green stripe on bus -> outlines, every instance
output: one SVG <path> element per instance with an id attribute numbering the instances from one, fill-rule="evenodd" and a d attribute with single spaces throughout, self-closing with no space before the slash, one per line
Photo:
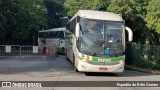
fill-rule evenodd
<path id="1" fill-rule="evenodd" d="M 110 58 L 106 58 L 96 57 L 92 57 L 92 61 L 98 62 L 99 59 L 103 59 L 103 61 L 108 61 L 115 62 L 126 59 L 123 57 L 125 56 L 119 56 L 121 57 Z"/>
<path id="2" fill-rule="evenodd" d="M 120 56 L 120 57 L 113 58 L 112 57 L 111 62 L 116 62 L 120 60 L 124 60 L 125 59 L 124 56 Z"/>
<path id="3" fill-rule="evenodd" d="M 59 48 L 58 46 L 57 51 L 58 53 L 62 53 L 62 48 Z"/>
<path id="4" fill-rule="evenodd" d="M 126 58 L 123 56 L 111 58 L 106 58 L 98 57 L 90 56 L 92 57 L 92 61 L 97 62 L 101 59 L 103 61 L 118 62 L 116 61 L 124 60 Z M 85 55 L 83 54 L 81 54 L 81 58 L 85 59 Z"/>

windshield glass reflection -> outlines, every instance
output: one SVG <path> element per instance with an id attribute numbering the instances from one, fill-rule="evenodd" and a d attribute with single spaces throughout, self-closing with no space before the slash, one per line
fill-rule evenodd
<path id="1" fill-rule="evenodd" d="M 118 53 L 123 52 L 124 46 L 123 48 L 122 39 L 122 35 L 123 29 L 122 27 L 123 23 L 121 22 L 110 22 L 99 20 L 97 20 L 85 19 L 84 18 L 80 20 L 81 28 L 80 33 L 80 37 L 78 41 L 78 45 L 80 52 L 90 55 L 99 54 L 105 54 L 104 51 L 110 49 L 110 53 L 108 54 L 114 54 Z"/>

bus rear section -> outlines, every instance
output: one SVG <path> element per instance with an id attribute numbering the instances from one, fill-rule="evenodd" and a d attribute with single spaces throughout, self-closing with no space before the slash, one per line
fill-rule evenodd
<path id="1" fill-rule="evenodd" d="M 65 43 L 65 39 L 64 36 L 65 38 L 65 33 L 66 29 L 64 28 L 53 28 L 55 29 L 43 30 L 39 31 L 38 38 L 38 45 L 41 46 L 56 46 L 57 48 L 57 53 L 62 54 L 64 54 Z"/>

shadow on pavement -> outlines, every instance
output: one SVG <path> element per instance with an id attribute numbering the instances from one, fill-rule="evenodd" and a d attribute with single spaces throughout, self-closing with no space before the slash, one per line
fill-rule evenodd
<path id="1" fill-rule="evenodd" d="M 44 61 L 40 60 L 41 61 L 35 60 L 31 60 L 33 59 L 26 61 L 28 60 L 21 61 L 15 60 L 17 61 L 7 61 L 5 62 L 4 60 L 0 61 L 0 74 L 14 74 L 26 72 L 44 72 L 42 73 L 49 72 L 64 72 L 61 74 L 66 75 L 70 73 L 75 74 L 82 74 L 82 73 L 78 73 L 74 71 L 74 68 L 70 61 L 66 59 L 66 56 L 60 55 L 60 56 L 55 58 L 52 60 L 48 60 Z M 145 73 L 137 71 L 127 70 L 126 70 L 122 73 L 91 73 L 93 72 L 84 73 L 87 76 L 94 76 L 92 77 L 96 76 L 97 78 L 97 76 L 102 77 L 129 77 L 144 76 L 153 75 L 151 74 Z"/>
<path id="2" fill-rule="evenodd" d="M 53 58 L 55 59 L 47 60 L 45 61 L 41 59 L 41 60 L 34 59 L 30 58 L 30 60 L 25 59 L 23 60 L 14 60 L 10 58 L 7 59 L 9 60 L 4 61 L 6 60 L 0 60 L 0 74 L 14 74 L 26 72 L 45 72 L 43 73 L 47 72 L 52 71 L 50 72 L 56 71 L 60 71 L 64 69 L 65 68 L 67 70 L 72 70 L 73 67 L 70 62 L 68 62 L 65 58 L 65 56 L 61 56 L 57 57 Z"/>
<path id="3" fill-rule="evenodd" d="M 117 77 L 117 74 L 113 73 L 102 73 L 90 72 L 85 72 L 85 75 L 88 76 L 112 76 L 113 78 L 113 76 Z"/>

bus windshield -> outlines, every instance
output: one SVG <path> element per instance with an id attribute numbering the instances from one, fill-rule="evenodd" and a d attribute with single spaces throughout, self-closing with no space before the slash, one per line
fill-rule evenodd
<path id="1" fill-rule="evenodd" d="M 49 32 L 39 32 L 39 38 L 60 38 L 64 39 L 64 31 L 53 31 Z"/>
<path id="2" fill-rule="evenodd" d="M 106 54 L 114 55 L 125 52 L 124 51 L 124 48 L 122 40 L 122 37 L 123 27 L 122 27 L 124 23 L 122 22 L 114 22 L 98 20 L 86 19 L 82 18 L 80 21 L 81 27 L 81 31 L 80 29 L 81 35 L 78 43 L 80 52 L 91 55 L 98 55 L 102 54 L 102 55 Z M 107 53 L 106 52 L 107 49 Z"/>

